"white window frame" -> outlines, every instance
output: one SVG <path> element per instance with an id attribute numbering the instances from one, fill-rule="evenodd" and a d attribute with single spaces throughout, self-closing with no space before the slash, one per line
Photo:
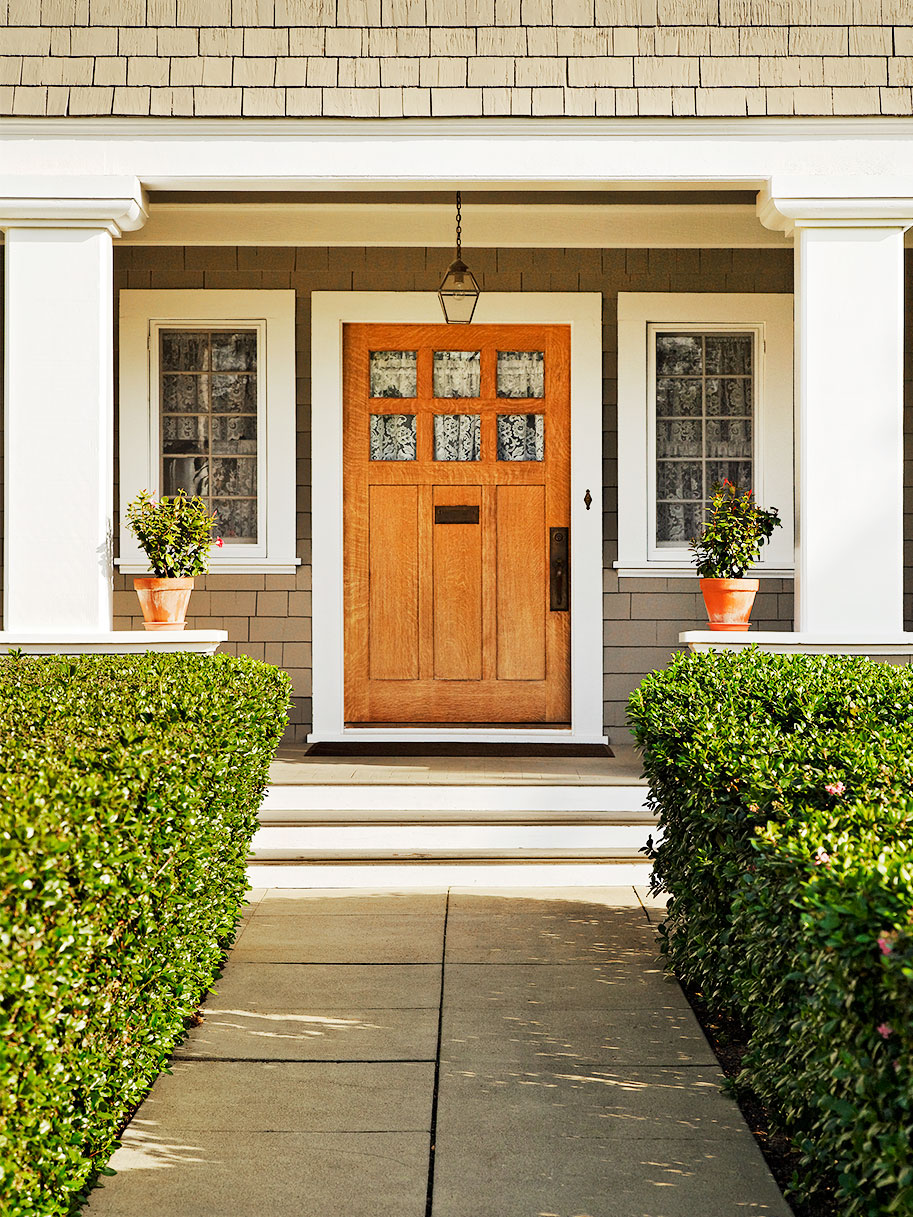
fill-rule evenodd
<path id="1" fill-rule="evenodd" d="M 613 565 L 621 577 L 697 577 L 688 546 L 658 546 L 655 539 L 656 497 L 655 338 L 656 332 L 751 332 L 755 343 L 753 455 L 755 500 L 763 507 L 777 507 L 783 523 L 762 551 L 761 560 L 750 572 L 753 576 L 790 577 L 794 572 L 793 299 L 788 294 L 619 293 L 618 302 L 618 558 Z"/>
<path id="2" fill-rule="evenodd" d="M 119 399 L 120 453 L 120 556 L 115 563 L 123 573 L 148 574 L 150 567 L 140 547 L 125 525 L 127 504 L 144 488 L 157 497 L 162 493 L 161 474 L 158 337 L 161 329 L 243 328 L 256 330 L 258 337 L 257 413 L 258 417 L 258 540 L 256 545 L 226 542 L 222 548 L 211 550 L 211 572 L 293 573 L 300 561 L 296 554 L 295 499 L 295 292 L 290 290 L 190 290 L 125 290 L 120 293 L 120 389 Z"/>

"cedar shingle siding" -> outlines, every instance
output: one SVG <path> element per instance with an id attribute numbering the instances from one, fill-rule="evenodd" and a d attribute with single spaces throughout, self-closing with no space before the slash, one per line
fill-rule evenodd
<path id="1" fill-rule="evenodd" d="M 327 117 L 913 115 L 913 2 L 909 0 L 0 0 L 0 115 L 42 116 Z"/>

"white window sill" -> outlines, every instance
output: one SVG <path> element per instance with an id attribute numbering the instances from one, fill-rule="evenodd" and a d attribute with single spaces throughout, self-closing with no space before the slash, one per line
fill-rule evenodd
<path id="1" fill-rule="evenodd" d="M 612 565 L 620 578 L 696 578 L 697 574 L 693 565 L 686 565 L 653 563 L 641 566 L 624 564 L 616 562 Z M 793 567 L 755 567 L 746 572 L 746 578 L 794 578 L 795 572 Z"/>
<path id="2" fill-rule="evenodd" d="M 265 559 L 230 559 L 223 561 L 212 560 L 207 574 L 249 574 L 254 573 L 277 574 L 294 574 L 302 559 L 295 558 L 287 562 L 272 561 Z M 148 564 L 139 563 L 131 559 L 115 559 L 115 564 L 121 573 L 125 574 L 149 577 L 152 573 Z"/>

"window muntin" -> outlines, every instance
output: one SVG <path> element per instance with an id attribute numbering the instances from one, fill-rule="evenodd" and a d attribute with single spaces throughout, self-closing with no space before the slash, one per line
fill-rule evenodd
<path id="1" fill-rule="evenodd" d="M 653 471 L 653 539 L 657 549 L 683 549 L 698 532 L 714 485 L 727 478 L 743 489 L 753 488 L 755 469 L 756 334 L 751 330 L 673 329 L 654 327 L 650 349 L 652 363 Z"/>

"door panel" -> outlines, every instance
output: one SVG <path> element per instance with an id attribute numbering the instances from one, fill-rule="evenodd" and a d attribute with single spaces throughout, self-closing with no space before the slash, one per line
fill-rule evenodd
<path id="1" fill-rule="evenodd" d="M 482 677 L 482 560 L 481 487 L 436 487 L 433 494 L 434 512 L 433 537 L 433 597 L 434 679 L 479 681 Z M 476 522 L 460 522 L 460 517 L 472 516 L 472 511 L 460 511 L 461 507 L 475 508 Z"/>
<path id="2" fill-rule="evenodd" d="M 549 529 L 569 526 L 569 327 L 346 325 L 344 333 L 344 502 L 345 714 L 349 723 L 567 723 L 570 716 L 570 613 L 551 610 L 549 596 Z"/>
<path id="3" fill-rule="evenodd" d="M 496 519 L 497 564 L 496 569 L 497 601 L 497 675 L 500 680 L 541 681 L 546 677 L 545 619 L 541 603 L 543 581 L 547 579 L 545 555 L 541 542 L 545 527 L 545 486 L 501 486 L 496 489 L 497 512 Z"/>
<path id="4" fill-rule="evenodd" d="M 371 680 L 415 680 L 419 674 L 418 636 L 418 488 L 414 486 L 381 486 L 369 487 L 369 515 L 368 574 L 369 596 L 369 671 Z"/>

